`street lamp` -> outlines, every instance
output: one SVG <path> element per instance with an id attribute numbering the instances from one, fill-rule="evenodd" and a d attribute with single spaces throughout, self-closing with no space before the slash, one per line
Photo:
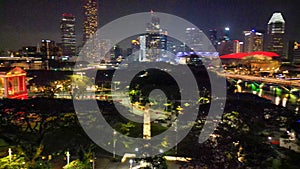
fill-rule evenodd
<path id="1" fill-rule="evenodd" d="M 272 137 L 269 136 L 268 139 L 270 143 L 272 141 Z"/>
<path id="2" fill-rule="evenodd" d="M 92 169 L 95 169 L 95 153 L 93 151 L 92 158 L 90 161 L 91 164 L 92 162 Z"/>
<path id="3" fill-rule="evenodd" d="M 132 169 L 133 160 L 131 158 L 129 161 L 130 165 L 130 169 Z"/>
<path id="4" fill-rule="evenodd" d="M 67 166 L 70 162 L 70 154 L 68 150 L 66 153 L 67 161 Z"/>
<path id="5" fill-rule="evenodd" d="M 9 164 L 11 164 L 12 158 L 12 151 L 10 147 L 8 151 L 9 155 Z"/>
<path id="6" fill-rule="evenodd" d="M 113 134 L 113 159 L 117 158 L 116 157 L 116 153 L 115 151 L 116 145 L 116 141 L 115 136 L 117 133 L 114 129 Z"/>
<path id="7" fill-rule="evenodd" d="M 178 140 L 177 142 L 178 138 L 176 137 L 178 137 L 177 133 L 178 129 L 178 123 L 177 125 L 178 120 L 176 117 L 175 121 L 174 125 L 175 124 L 174 128 L 175 134 L 175 139 L 176 143 L 175 150 L 176 159 L 177 159 L 178 151 Z"/>

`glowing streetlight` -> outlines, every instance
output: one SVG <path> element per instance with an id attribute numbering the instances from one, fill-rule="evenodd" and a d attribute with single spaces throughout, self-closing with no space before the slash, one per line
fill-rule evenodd
<path id="1" fill-rule="evenodd" d="M 115 149 L 116 145 L 116 141 L 115 136 L 117 133 L 114 129 L 113 134 L 113 138 L 114 136 L 113 141 L 113 157 L 115 160 L 116 154 Z"/>
<path id="2" fill-rule="evenodd" d="M 95 161 L 96 157 L 95 159 L 95 153 L 93 151 L 92 158 L 90 161 L 91 164 L 92 162 L 92 169 L 95 169 Z"/>
<path id="3" fill-rule="evenodd" d="M 130 169 L 132 169 L 133 160 L 131 158 L 129 161 L 130 165 Z"/>
<path id="4" fill-rule="evenodd" d="M 12 159 L 12 151 L 10 147 L 8 151 L 9 155 L 9 163 L 11 163 Z"/>
<path id="5" fill-rule="evenodd" d="M 67 166 L 70 162 L 70 154 L 68 150 L 66 153 L 67 161 Z"/>

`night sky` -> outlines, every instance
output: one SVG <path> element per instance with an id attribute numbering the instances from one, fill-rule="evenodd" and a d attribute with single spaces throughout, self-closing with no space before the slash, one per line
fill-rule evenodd
<path id="1" fill-rule="evenodd" d="M 151 10 L 173 14 L 183 18 L 193 23 L 206 33 L 212 28 L 221 31 L 228 25 L 231 30 L 231 38 L 242 40 L 242 31 L 254 28 L 258 30 L 266 30 L 268 22 L 273 12 L 277 11 L 282 12 L 283 16 L 286 21 L 286 30 L 288 39 L 300 40 L 300 0 L 99 0 L 99 22 L 101 26 L 109 22 L 122 16 L 139 12 L 147 12 Z M 81 4 L 81 0 L 0 0 L 0 50 L 15 49 L 21 48 L 22 46 L 35 45 L 43 39 L 50 39 L 60 43 L 60 31 L 59 26 L 62 13 L 73 13 L 77 18 L 76 29 L 77 39 L 78 45 L 82 40 L 82 24 L 83 18 Z"/>

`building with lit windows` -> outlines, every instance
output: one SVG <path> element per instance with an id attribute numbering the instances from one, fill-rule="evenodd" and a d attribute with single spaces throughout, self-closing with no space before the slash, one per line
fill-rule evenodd
<path id="1" fill-rule="evenodd" d="M 164 53 L 167 49 L 167 34 L 168 34 L 166 29 L 161 28 L 160 23 L 160 18 L 151 10 L 150 12 L 151 16 L 151 20 L 146 26 L 146 32 L 148 33 L 139 37 L 140 41 L 140 50 L 142 50 L 140 57 L 139 55 L 139 60 L 142 61 L 159 61 Z"/>
<path id="2" fill-rule="evenodd" d="M 22 52 L 23 56 L 30 57 L 38 57 L 38 53 L 37 50 L 38 52 L 37 46 L 26 46 L 22 47 Z"/>
<path id="3" fill-rule="evenodd" d="M 223 55 L 233 53 L 234 48 L 233 50 L 234 45 L 232 40 L 230 40 L 230 29 L 229 27 L 225 27 L 224 29 L 224 33 L 222 37 L 218 43 L 217 45 L 217 49 L 216 50 L 220 53 L 218 54 Z"/>
<path id="4" fill-rule="evenodd" d="M 274 12 L 268 23 L 267 36 L 267 51 L 274 52 L 279 54 L 281 58 L 283 58 L 285 57 L 284 52 L 284 44 L 285 26 L 285 21 L 281 13 L 277 12 L 275 14 Z"/>
<path id="5" fill-rule="evenodd" d="M 238 40 L 234 40 L 233 43 L 233 53 L 240 53 L 244 51 L 244 42 L 242 42 Z"/>
<path id="6" fill-rule="evenodd" d="M 254 30 L 249 31 L 245 31 L 243 32 L 244 36 L 244 52 L 250 52 L 259 51 L 263 51 L 263 34 L 253 29 Z"/>
<path id="7" fill-rule="evenodd" d="M 13 67 L 15 68 L 9 67 L 0 67 L 0 98 L 20 99 L 27 99 L 28 97 L 28 95 L 26 87 L 26 72 L 22 69 L 18 67 Z"/>
<path id="8" fill-rule="evenodd" d="M 76 54 L 76 43 L 75 24 L 75 16 L 71 14 L 67 14 L 65 13 L 61 15 L 63 16 L 62 17 L 60 25 L 61 33 L 61 45 L 64 57 L 65 56 L 75 56 Z"/>
<path id="9" fill-rule="evenodd" d="M 95 34 L 98 28 L 98 4 L 97 0 L 83 0 L 83 10 L 84 14 L 83 33 L 83 44 L 90 38 Z"/>
<path id="10" fill-rule="evenodd" d="M 213 30 L 209 30 L 209 39 L 214 47 L 216 49 L 217 49 L 218 41 L 217 34 L 217 30 L 215 29 L 211 29 Z"/>
<path id="11" fill-rule="evenodd" d="M 203 38 L 203 34 L 202 30 L 201 30 L 197 28 L 186 28 L 185 33 L 186 38 L 185 39 L 185 43 L 188 47 L 189 48 L 193 51 L 203 51 L 203 46 L 202 42 L 204 37 Z"/>
<path id="12" fill-rule="evenodd" d="M 219 42 L 218 41 L 217 52 L 219 52 L 220 55 L 223 55 L 233 53 L 233 48 L 234 44 L 233 46 L 233 41 L 229 40 L 224 40 L 226 39 L 222 40 Z"/>
<path id="13" fill-rule="evenodd" d="M 147 32 L 150 34 L 159 34 L 163 31 L 162 30 L 160 26 L 160 18 L 154 13 L 155 12 L 151 10 L 150 12 L 151 16 L 151 22 L 147 23 L 146 29 L 146 33 Z"/>
<path id="14" fill-rule="evenodd" d="M 41 41 L 41 45 L 40 49 L 41 53 L 43 59 L 50 59 L 51 57 L 51 56 L 55 55 L 56 48 L 55 41 L 47 39 L 42 39 Z"/>
<path id="15" fill-rule="evenodd" d="M 300 42 L 294 40 L 290 40 L 292 41 L 289 41 L 288 50 L 288 58 L 289 62 L 291 62 L 293 64 L 300 64 Z"/>
<path id="16" fill-rule="evenodd" d="M 223 39 L 227 41 L 230 40 L 230 28 L 229 27 L 225 27 L 224 30 L 224 32 Z"/>

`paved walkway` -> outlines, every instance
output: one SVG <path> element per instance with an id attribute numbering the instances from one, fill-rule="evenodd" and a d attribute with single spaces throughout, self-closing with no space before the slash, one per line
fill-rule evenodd
<path id="1" fill-rule="evenodd" d="M 127 163 L 113 162 L 109 159 L 105 158 L 97 158 L 96 161 L 95 165 L 95 169 L 129 169 L 129 163 Z"/>
<path id="2" fill-rule="evenodd" d="M 129 161 L 127 159 L 127 161 L 123 163 L 119 162 L 112 162 L 110 159 L 106 158 L 99 158 L 96 160 L 95 169 L 129 169 L 130 167 Z M 175 162 L 173 162 L 167 161 L 168 168 L 171 169 L 179 169 L 180 165 Z M 134 168 L 134 165 L 133 166 Z"/>

